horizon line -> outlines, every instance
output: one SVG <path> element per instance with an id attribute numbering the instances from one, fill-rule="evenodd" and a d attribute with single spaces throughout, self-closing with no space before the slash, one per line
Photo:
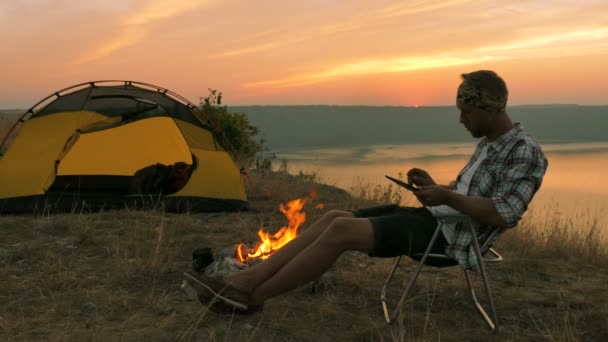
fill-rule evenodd
<path id="1" fill-rule="evenodd" d="M 269 107 L 273 106 L 278 107 L 293 107 L 320 106 L 343 107 L 395 107 L 418 108 L 426 108 L 449 107 L 456 107 L 456 104 L 444 105 L 446 104 L 434 105 L 393 105 L 389 104 L 385 105 L 365 104 L 325 104 L 319 103 L 317 104 L 248 104 L 226 105 L 222 105 L 228 107 Z M 542 104 L 519 104 L 506 106 L 507 108 L 520 107 L 530 107 L 553 106 L 560 106 L 569 107 L 573 106 L 588 107 L 601 107 L 608 106 L 608 103 L 604 104 L 588 104 L 566 103 L 544 103 Z"/>
<path id="2" fill-rule="evenodd" d="M 406 108 L 412 108 L 416 109 L 425 108 L 436 108 L 457 107 L 453 104 L 449 105 L 393 105 L 355 104 L 350 105 L 348 104 L 322 104 L 248 104 L 224 105 L 220 105 L 227 107 L 383 107 Z M 588 104 L 566 103 L 545 103 L 541 104 L 519 104 L 507 106 L 507 109 L 517 107 L 608 107 L 608 103 L 604 104 Z M 0 108 L 0 112 L 7 111 L 27 111 L 27 108 Z"/>

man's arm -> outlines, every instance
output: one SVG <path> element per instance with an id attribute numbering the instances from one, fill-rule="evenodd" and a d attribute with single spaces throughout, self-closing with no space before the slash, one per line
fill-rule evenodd
<path id="1" fill-rule="evenodd" d="M 503 178 L 496 190 L 491 197 L 467 196 L 437 185 L 423 186 L 414 193 L 423 205 L 432 206 L 445 204 L 483 223 L 505 227 L 514 227 L 521 218 L 534 194 L 540 185 L 547 166 L 546 161 L 540 151 L 523 143 L 514 149 L 512 158 L 509 162 L 509 167 L 504 172 Z"/>
<path id="2" fill-rule="evenodd" d="M 541 150 L 522 141 L 511 152 L 511 157 L 508 162 L 510 166 L 504 171 L 503 180 L 499 183 L 495 192 L 491 195 L 491 199 L 496 209 L 504 219 L 507 227 L 512 227 L 516 225 L 523 215 L 536 192 L 540 187 L 547 168 L 547 161 Z"/>
<path id="3" fill-rule="evenodd" d="M 457 182 L 458 181 L 454 180 L 445 185 L 440 185 L 448 189 L 452 190 L 456 190 L 457 188 Z"/>
<path id="4" fill-rule="evenodd" d="M 490 198 L 475 196 L 467 196 L 450 190 L 446 198 L 446 204 L 462 213 L 471 217 L 479 222 L 501 227 L 505 227 L 507 224 L 502 216 L 495 207 L 494 201 Z"/>
<path id="5" fill-rule="evenodd" d="M 458 193 L 444 186 L 436 185 L 422 186 L 419 190 L 414 193 L 422 204 L 429 206 L 447 205 L 463 214 L 467 215 L 482 223 L 504 227 L 506 223 L 501 215 L 496 208 L 494 202 L 491 198 L 476 196 L 469 196 Z"/>

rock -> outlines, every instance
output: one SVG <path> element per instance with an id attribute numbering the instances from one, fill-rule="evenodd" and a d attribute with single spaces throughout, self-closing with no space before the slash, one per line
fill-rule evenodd
<path id="1" fill-rule="evenodd" d="M 184 280 L 181 284 L 180 287 L 185 296 L 188 301 L 196 301 L 198 296 L 197 292 L 188 282 Z"/>
<path id="2" fill-rule="evenodd" d="M 311 282 L 311 292 L 314 293 L 325 291 L 334 287 L 335 287 L 335 277 L 336 279 L 335 273 L 331 271 L 327 271 L 318 278 L 315 280 Z"/>
<path id="3" fill-rule="evenodd" d="M 91 314 L 96 312 L 97 310 L 97 308 L 95 304 L 91 302 L 87 302 L 81 306 L 81 311 L 86 314 Z"/>
<path id="4" fill-rule="evenodd" d="M 157 314 L 160 315 L 167 315 L 171 314 L 176 311 L 175 310 L 172 306 L 168 305 L 166 305 L 159 308 L 158 307 Z"/>
<path id="5" fill-rule="evenodd" d="M 255 327 L 252 325 L 248 323 L 244 323 L 242 327 L 245 330 L 253 330 Z"/>
<path id="6" fill-rule="evenodd" d="M 225 257 L 215 261 L 205 268 L 205 274 L 212 276 L 222 276 L 231 273 L 247 269 L 249 266 L 246 264 L 244 264 L 232 257 Z"/>
<path id="7" fill-rule="evenodd" d="M 192 270 L 199 272 L 204 272 L 204 269 L 214 261 L 213 253 L 212 249 L 208 247 L 198 248 L 192 252 Z"/>
<path id="8" fill-rule="evenodd" d="M 67 240 L 57 240 L 56 243 L 59 247 L 61 247 L 69 249 L 77 249 L 78 247 L 74 245 Z"/>
<path id="9" fill-rule="evenodd" d="M 235 252 L 238 245 L 233 245 L 233 246 L 221 249 L 217 255 L 218 259 L 229 258 L 234 258 L 235 256 Z"/>

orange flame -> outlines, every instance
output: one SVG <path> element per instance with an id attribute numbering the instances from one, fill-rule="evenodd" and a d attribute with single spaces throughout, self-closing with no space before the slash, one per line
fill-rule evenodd
<path id="1" fill-rule="evenodd" d="M 319 204 L 314 208 L 319 209 L 324 209 L 324 204 Z"/>
<path id="2" fill-rule="evenodd" d="M 246 262 L 252 258 L 256 258 L 267 259 L 273 253 L 285 245 L 296 237 L 300 225 L 305 222 L 306 215 L 302 210 L 304 206 L 311 198 L 301 198 L 280 205 L 280 211 L 285 214 L 288 220 L 288 226 L 283 227 L 274 234 L 267 233 L 261 227 L 258 232 L 261 242 L 258 242 L 250 251 L 243 242 L 237 246 L 235 254 L 240 262 Z"/>

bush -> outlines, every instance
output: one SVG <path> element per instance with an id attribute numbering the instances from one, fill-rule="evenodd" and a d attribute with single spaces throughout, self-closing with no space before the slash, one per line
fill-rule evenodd
<path id="1" fill-rule="evenodd" d="M 210 88 L 210 95 L 201 99 L 199 106 L 205 115 L 211 127 L 216 133 L 223 147 L 247 168 L 253 168 L 267 170 L 271 169 L 272 161 L 275 155 L 265 155 L 267 148 L 264 140 L 260 135 L 258 128 L 250 124 L 247 116 L 242 113 L 236 113 L 228 111 L 227 107 L 221 105 L 221 101 L 222 93 Z"/>

